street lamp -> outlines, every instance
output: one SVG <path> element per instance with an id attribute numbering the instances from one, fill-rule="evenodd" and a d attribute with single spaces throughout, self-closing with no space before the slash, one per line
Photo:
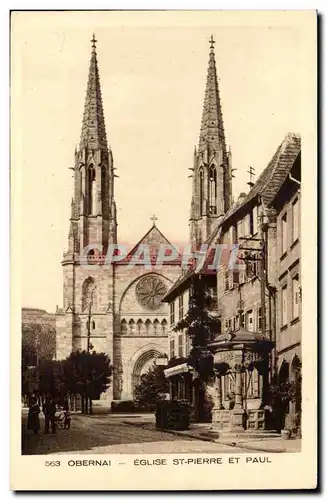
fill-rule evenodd
<path id="1" fill-rule="evenodd" d="M 91 315 L 92 311 L 93 295 L 96 288 L 96 284 L 91 290 L 89 308 L 88 323 L 87 342 L 87 352 L 89 353 L 91 349 L 90 337 L 91 335 Z"/>

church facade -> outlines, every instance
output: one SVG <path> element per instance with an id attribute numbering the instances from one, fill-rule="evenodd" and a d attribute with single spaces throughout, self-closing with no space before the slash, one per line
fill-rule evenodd
<path id="1" fill-rule="evenodd" d="M 151 228 L 125 258 L 115 260 L 108 264 L 106 257 L 109 250 L 117 245 L 117 213 L 114 192 L 115 170 L 112 151 L 107 141 L 95 40 L 93 36 L 92 48 L 80 143 L 75 155 L 73 168 L 74 182 L 67 250 L 63 256 L 63 308 L 56 311 L 56 358 L 63 359 L 77 349 L 107 353 L 113 365 L 113 378 L 105 400 L 132 399 L 134 388 L 143 373 L 158 359 L 168 355 L 168 304 L 160 302 L 180 273 L 180 262 L 178 258 L 157 267 L 156 258 L 161 244 L 171 245 L 155 224 L 155 217 Z M 145 244 L 149 253 L 150 262 L 146 264 L 134 258 Z M 85 261 L 80 257 L 87 254 Z"/>

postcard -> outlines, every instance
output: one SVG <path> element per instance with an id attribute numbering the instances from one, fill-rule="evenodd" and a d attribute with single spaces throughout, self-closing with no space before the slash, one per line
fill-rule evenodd
<path id="1" fill-rule="evenodd" d="M 11 234 L 11 490 L 114 490 L 118 491 L 316 489 L 317 480 L 317 13 L 313 11 L 15 11 L 11 12 Z"/>

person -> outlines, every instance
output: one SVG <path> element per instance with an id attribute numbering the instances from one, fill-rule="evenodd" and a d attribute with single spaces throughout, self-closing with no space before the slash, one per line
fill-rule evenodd
<path id="1" fill-rule="evenodd" d="M 36 396 L 33 395 L 31 399 L 29 408 L 28 417 L 27 428 L 31 430 L 33 430 L 34 434 L 37 434 L 40 428 L 40 423 L 39 414 L 41 410 L 37 400 Z"/>
<path id="2" fill-rule="evenodd" d="M 70 429 L 71 417 L 69 405 L 68 400 L 65 400 L 64 403 L 63 407 L 64 415 L 64 429 Z"/>
<path id="3" fill-rule="evenodd" d="M 56 433 L 56 421 L 55 423 L 56 406 L 55 402 L 51 397 L 47 396 L 43 407 L 43 411 L 45 418 L 45 434 L 49 433 L 49 426 L 51 423 L 51 429 L 53 434 Z"/>

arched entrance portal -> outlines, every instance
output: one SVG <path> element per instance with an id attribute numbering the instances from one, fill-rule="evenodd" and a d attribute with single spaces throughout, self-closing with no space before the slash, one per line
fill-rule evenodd
<path id="1" fill-rule="evenodd" d="M 139 383 L 143 374 L 145 374 L 154 363 L 156 358 L 163 356 L 163 353 L 155 349 L 150 349 L 145 352 L 139 356 L 134 365 L 132 375 L 132 388 L 133 394 L 135 388 Z"/>

